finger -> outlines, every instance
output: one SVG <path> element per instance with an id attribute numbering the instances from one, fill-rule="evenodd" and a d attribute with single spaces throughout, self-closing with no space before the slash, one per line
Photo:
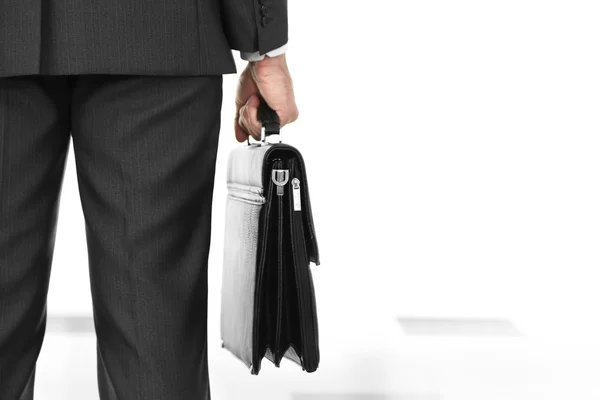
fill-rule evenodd
<path id="1" fill-rule="evenodd" d="M 240 142 L 246 141 L 248 137 L 248 133 L 240 123 L 241 117 L 241 110 L 247 102 L 250 97 L 258 93 L 258 88 L 249 70 L 248 66 L 242 73 L 238 82 L 235 100 L 236 111 L 234 125 L 234 129 L 236 140 Z"/>
<path id="2" fill-rule="evenodd" d="M 262 88 L 261 93 L 264 100 L 269 106 L 272 109 L 276 112 L 280 120 L 280 126 L 282 127 L 297 120 L 299 113 L 292 87 L 288 84 L 275 85 L 273 90 L 271 87 Z"/>
<path id="3" fill-rule="evenodd" d="M 281 127 L 289 124 L 297 120 L 299 115 L 299 111 L 295 102 L 295 100 L 291 99 L 293 100 L 289 101 L 284 109 L 278 113 L 280 116 L 281 123 Z"/>
<path id="4" fill-rule="evenodd" d="M 238 109 L 244 106 L 252 95 L 256 95 L 259 91 L 257 85 L 250 72 L 249 67 L 247 67 L 242 73 L 239 78 L 235 101 L 236 105 Z"/>
<path id="5" fill-rule="evenodd" d="M 241 127 L 239 123 L 238 118 L 234 118 L 234 129 L 236 140 L 239 142 L 243 142 L 247 140 L 249 136 L 247 132 Z"/>
<path id="6" fill-rule="evenodd" d="M 253 94 L 248 100 L 246 104 L 240 109 L 240 113 L 239 124 L 247 134 L 252 135 L 256 140 L 260 140 L 260 134 L 262 125 L 258 119 L 258 108 L 260 101 L 258 97 Z"/>

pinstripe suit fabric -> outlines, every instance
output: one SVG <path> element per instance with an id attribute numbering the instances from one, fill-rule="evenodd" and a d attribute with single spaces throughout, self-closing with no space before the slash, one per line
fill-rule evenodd
<path id="1" fill-rule="evenodd" d="M 287 12 L 287 0 L 19 0 L 0 0 L 0 77 L 37 74 L 49 75 L 105 74 L 162 75 L 213 75 L 235 73 L 236 68 L 231 50 L 265 53 L 284 45 L 288 41 Z"/>
<path id="2" fill-rule="evenodd" d="M 69 144 L 72 137 L 80 197 L 84 213 L 97 344 L 98 385 L 101 400 L 210 400 L 206 345 L 207 263 L 210 244 L 211 208 L 222 96 L 222 76 L 172 77 L 115 75 L 35 76 L 0 78 L 0 400 L 32 400 L 36 365 L 45 332 L 47 295 L 53 252 L 58 205 Z"/>

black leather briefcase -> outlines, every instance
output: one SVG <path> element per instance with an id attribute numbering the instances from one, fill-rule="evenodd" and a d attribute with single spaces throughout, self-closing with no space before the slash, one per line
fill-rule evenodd
<path id="1" fill-rule="evenodd" d="M 306 170 L 302 156 L 296 148 L 282 142 L 277 114 L 262 102 L 258 115 L 263 124 L 261 142 L 242 144 L 230 153 L 228 161 L 227 182 L 228 192 L 226 214 L 224 259 L 222 279 L 221 328 L 222 346 L 246 364 L 252 374 L 257 375 L 261 367 L 261 360 L 265 357 L 279 367 L 282 358 L 289 358 L 308 372 L 314 372 L 319 364 L 318 325 L 316 301 L 310 262 L 319 265 L 319 254 L 311 208 Z M 270 143 L 265 139 L 272 134 L 279 134 L 280 143 Z"/>

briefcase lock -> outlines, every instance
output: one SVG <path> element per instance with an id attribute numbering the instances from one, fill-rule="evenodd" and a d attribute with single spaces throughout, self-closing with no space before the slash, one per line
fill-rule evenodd
<path id="1" fill-rule="evenodd" d="M 273 169 L 272 172 L 272 180 L 277 186 L 277 194 L 279 195 L 283 195 L 283 187 L 288 183 L 289 179 L 289 170 L 283 169 Z"/>

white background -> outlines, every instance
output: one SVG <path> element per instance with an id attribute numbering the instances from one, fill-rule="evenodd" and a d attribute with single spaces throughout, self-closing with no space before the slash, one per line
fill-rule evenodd
<path id="1" fill-rule="evenodd" d="M 300 112 L 300 120 L 283 129 L 284 140 L 302 150 L 307 165 L 316 227 L 322 255 L 321 265 L 313 268 L 324 343 L 338 344 L 341 352 L 350 352 L 355 343 L 377 342 L 383 328 L 394 330 L 398 316 L 441 318 L 498 318 L 510 320 L 523 335 L 546 343 L 583 344 L 597 350 L 600 327 L 598 277 L 600 257 L 600 4 L 594 1 L 510 0 L 501 1 L 289 0 L 290 36 L 288 59 Z M 92 315 L 83 220 L 71 152 L 64 183 L 49 297 L 49 315 Z M 227 75 L 224 81 L 223 117 L 214 199 L 209 308 L 210 352 L 219 353 L 218 326 L 225 194 L 225 168 L 229 150 L 236 146 L 232 128 L 236 75 Z M 394 332 L 382 336 L 394 339 Z"/>

